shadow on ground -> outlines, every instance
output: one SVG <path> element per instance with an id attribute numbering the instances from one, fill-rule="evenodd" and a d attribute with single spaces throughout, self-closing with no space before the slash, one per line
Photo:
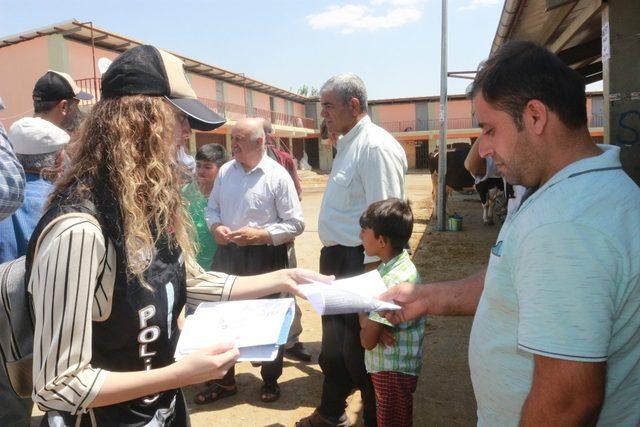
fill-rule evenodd
<path id="1" fill-rule="evenodd" d="M 206 389 L 203 385 L 184 388 L 185 394 L 191 414 L 231 408 L 241 403 L 248 404 L 255 407 L 267 408 L 273 410 L 289 410 L 304 407 L 314 407 L 318 402 L 317 390 L 321 390 L 321 383 L 322 379 L 321 372 L 317 364 L 317 359 L 320 349 L 321 342 L 304 342 L 305 346 L 313 356 L 313 360 L 309 363 L 299 362 L 285 357 L 283 367 L 286 371 L 296 370 L 303 375 L 288 379 L 280 380 L 281 397 L 277 402 L 265 403 L 259 399 L 262 382 L 260 375 L 260 367 L 249 367 L 249 363 L 238 365 L 249 369 L 242 369 L 246 372 L 236 373 L 236 383 L 238 387 L 238 394 L 225 398 L 219 401 L 203 405 L 197 405 L 192 402 L 197 392 Z M 308 392 L 299 392 L 304 389 Z"/>

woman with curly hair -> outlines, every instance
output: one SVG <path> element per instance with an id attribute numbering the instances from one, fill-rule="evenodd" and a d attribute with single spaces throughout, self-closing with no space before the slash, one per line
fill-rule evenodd
<path id="1" fill-rule="evenodd" d="M 203 301 L 254 298 L 279 292 L 297 292 L 296 285 L 303 277 L 325 278 L 305 270 L 282 270 L 254 277 L 236 277 L 202 270 L 195 262 L 190 223 L 181 196 L 174 140 L 189 134 L 191 127 L 208 131 L 222 125 L 225 120 L 199 102 L 184 75 L 182 60 L 151 46 L 139 46 L 120 55 L 102 78 L 102 99 L 97 102 L 82 128 L 75 157 L 50 196 L 48 208 L 33 234 L 27 257 L 27 279 L 32 297 L 35 322 L 33 361 L 34 400 L 46 413 L 42 425 L 167 426 L 188 426 L 188 417 L 180 387 L 222 377 L 240 355 L 232 344 L 222 344 L 191 355 L 177 362 L 172 361 L 178 336 L 178 319 L 185 304 L 194 306 Z"/>

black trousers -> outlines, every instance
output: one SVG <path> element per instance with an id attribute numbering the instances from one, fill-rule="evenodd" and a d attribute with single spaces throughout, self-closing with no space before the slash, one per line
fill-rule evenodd
<path id="1" fill-rule="evenodd" d="M 118 426 L 122 427 L 131 426 L 137 426 L 141 425 L 141 419 L 140 414 L 131 409 L 131 415 L 121 411 L 117 412 L 110 410 L 109 406 L 96 408 L 89 410 L 94 412 L 96 423 L 92 423 L 92 415 L 88 413 L 73 415 L 67 412 L 47 411 L 41 420 L 40 427 L 48 427 L 52 426 L 63 427 L 89 427 Z M 176 395 L 174 413 L 166 419 L 165 427 L 191 427 L 190 419 L 184 395 L 180 388 Z M 146 420 L 145 425 L 158 425 L 156 417 L 159 413 L 155 413 L 151 419 Z M 25 424 L 8 424 L 15 427 L 29 426 L 29 423 Z M 127 402 L 118 405 L 127 407 Z M 6 424 L 2 424 L 2 427 L 8 426 Z"/>
<path id="2" fill-rule="evenodd" d="M 31 398 L 22 398 L 16 395 L 10 384 L 6 373 L 4 367 L 0 367 L 0 400 L 2 407 L 0 411 L 0 426 L 29 426 L 33 409 L 33 402 Z M 0 360 L 3 364 L 5 360 Z"/>
<path id="3" fill-rule="evenodd" d="M 323 330 L 321 352 L 319 358 L 319 363 L 324 375 L 321 403 L 318 410 L 322 415 L 335 421 L 343 414 L 346 407 L 346 399 L 355 388 L 360 389 L 363 401 L 363 417 L 366 426 L 376 426 L 376 404 L 373 386 L 364 364 L 364 350 L 360 343 L 360 328 L 357 314 L 329 315 L 321 317 Z M 362 246 L 354 247 L 336 246 L 322 248 L 320 258 L 320 273 L 328 275 L 335 275 L 338 279 L 357 275 L 363 272 L 364 255 Z"/>
<path id="4" fill-rule="evenodd" d="M 288 267 L 288 257 L 286 245 L 271 246 L 267 245 L 257 245 L 240 247 L 232 243 L 225 246 L 219 245 L 212 261 L 212 270 L 235 275 L 254 275 L 266 273 Z M 265 383 L 276 383 L 282 373 L 283 365 L 284 346 L 280 346 L 276 359 L 270 362 L 262 362 L 261 367 L 261 377 Z M 231 385 L 235 383 L 235 369 L 231 368 L 221 381 L 222 384 Z M 264 298 L 279 298 L 281 294 L 273 294 Z"/>

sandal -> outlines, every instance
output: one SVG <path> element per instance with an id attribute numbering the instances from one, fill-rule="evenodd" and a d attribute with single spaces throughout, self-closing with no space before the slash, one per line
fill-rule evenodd
<path id="1" fill-rule="evenodd" d="M 194 398 L 194 403 L 200 405 L 210 403 L 237 394 L 238 390 L 235 384 L 227 386 L 226 386 L 216 382 L 208 385 L 206 390 L 198 393 Z"/>
<path id="2" fill-rule="evenodd" d="M 268 403 L 273 402 L 279 399 L 280 395 L 280 386 L 276 383 L 264 383 L 261 389 L 261 393 L 260 397 L 262 402 Z"/>

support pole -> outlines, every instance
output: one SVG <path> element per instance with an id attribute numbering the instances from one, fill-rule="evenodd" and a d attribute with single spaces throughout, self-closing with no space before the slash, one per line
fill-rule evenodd
<path id="1" fill-rule="evenodd" d="M 98 94 L 97 79 L 96 67 L 95 48 L 93 25 L 92 21 L 89 22 L 90 26 L 91 46 L 92 52 L 93 74 L 93 81 L 94 97 L 94 101 L 97 102 L 99 93 Z"/>
<path id="2" fill-rule="evenodd" d="M 638 59 L 640 52 L 640 3 L 636 0 L 615 0 L 605 4 L 602 13 L 602 53 L 604 109 L 604 143 L 621 146 L 621 161 L 624 169 L 640 187 L 640 82 L 638 78 L 640 71 L 640 63 Z"/>
<path id="3" fill-rule="evenodd" d="M 440 127 L 438 167 L 438 174 L 437 213 L 437 231 L 446 231 L 446 173 L 447 169 L 446 154 L 447 108 L 447 0 L 442 0 L 442 22 L 441 45 L 441 81 L 440 112 L 439 117 Z"/>

